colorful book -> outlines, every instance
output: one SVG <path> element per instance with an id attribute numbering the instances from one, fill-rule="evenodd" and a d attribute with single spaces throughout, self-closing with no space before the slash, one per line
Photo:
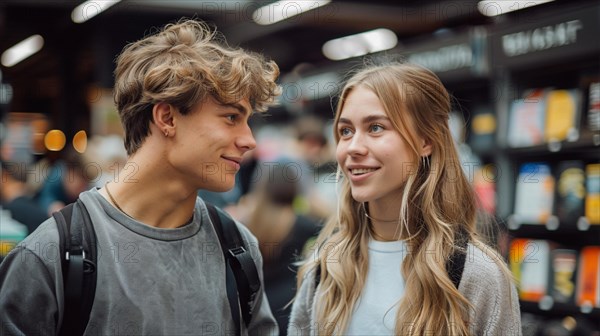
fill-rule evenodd
<path id="1" fill-rule="evenodd" d="M 580 217 L 584 216 L 586 190 L 585 179 L 584 162 L 577 160 L 563 161 L 558 164 L 557 171 L 556 196 L 556 208 L 555 213 L 559 219 L 561 227 L 566 226 L 575 227 Z"/>
<path id="2" fill-rule="evenodd" d="M 483 107 L 475 107 L 473 110 L 473 118 L 471 122 L 470 134 L 468 139 L 469 145 L 475 152 L 491 152 L 495 146 L 496 139 L 495 138 L 497 124 L 495 115 L 491 109 Z"/>
<path id="3" fill-rule="evenodd" d="M 488 164 L 480 168 L 475 169 L 473 183 L 473 187 L 478 199 L 479 205 L 482 210 L 491 215 L 495 214 L 496 204 L 496 199 L 495 180 L 496 182 L 495 168 L 493 164 Z"/>
<path id="4" fill-rule="evenodd" d="M 596 307 L 600 307 L 600 246 L 587 246 L 582 249 L 580 256 L 577 286 L 576 300 L 577 306 Z"/>
<path id="5" fill-rule="evenodd" d="M 551 173 L 550 166 L 544 163 L 527 163 L 522 165 L 520 169 L 516 186 L 516 190 L 514 212 L 514 218 L 520 224 L 545 224 L 552 213 L 553 209 L 555 180 Z"/>
<path id="6" fill-rule="evenodd" d="M 552 258 L 552 286 L 551 295 L 555 302 L 568 303 L 573 303 L 575 298 L 576 278 L 577 255 L 577 251 L 569 249 L 556 249 L 551 252 Z"/>
<path id="7" fill-rule="evenodd" d="M 546 90 L 542 89 L 537 89 L 526 92 L 523 99 L 513 100 L 510 111 L 509 125 L 507 137 L 507 142 L 510 147 L 528 147 L 542 144 L 544 139 L 546 104 Z"/>
<path id="8" fill-rule="evenodd" d="M 550 242 L 543 240 L 519 239 L 514 239 L 511 243 L 509 258 L 509 266 L 518 283 L 519 296 L 521 300 L 528 301 L 538 302 L 549 293 L 550 254 L 551 250 Z"/>
<path id="9" fill-rule="evenodd" d="M 585 209 L 585 216 L 591 225 L 600 225 L 600 163 L 586 165 L 586 186 Z"/>
<path id="10" fill-rule="evenodd" d="M 596 132 L 600 132 L 600 82 L 595 82 L 590 84 L 589 93 L 588 122 L 588 126 L 591 131 Z"/>
<path id="11" fill-rule="evenodd" d="M 569 90 L 552 90 L 547 93 L 546 100 L 546 115 L 545 138 L 545 142 L 557 142 L 566 140 L 571 141 L 576 141 L 579 137 L 579 128 L 581 97 L 581 92 L 577 89 Z"/>

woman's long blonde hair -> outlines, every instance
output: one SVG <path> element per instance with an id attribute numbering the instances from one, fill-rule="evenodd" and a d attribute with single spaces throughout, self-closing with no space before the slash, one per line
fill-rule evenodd
<path id="1" fill-rule="evenodd" d="M 421 67 L 407 64 L 390 64 L 370 67 L 360 71 L 350 78 L 343 90 L 337 107 L 334 125 L 335 131 L 346 99 L 351 91 L 358 86 L 366 87 L 376 94 L 395 128 L 412 149 L 417 170 L 406 178 L 399 215 L 399 236 L 405 238 L 409 251 L 401 267 L 405 283 L 404 295 L 400 302 L 396 320 L 395 333 L 403 335 L 469 335 L 469 302 L 456 288 L 447 273 L 446 263 L 455 249 L 455 233 L 462 229 L 468 235 L 471 242 L 496 259 L 500 267 L 506 269 L 500 257 L 485 247 L 475 232 L 477 206 L 474 192 L 462 170 L 448 124 L 451 105 L 448 92 L 434 73 Z M 304 264 L 299 271 L 298 284 L 320 264 L 320 287 L 317 297 L 317 333 L 326 335 L 343 334 L 348 324 L 365 283 L 368 266 L 368 249 L 369 227 L 363 206 L 352 198 L 348 179 L 341 179 L 338 212 L 326 225 L 318 237 L 315 257 Z M 432 152 L 426 159 L 419 155 L 419 136 L 432 145 Z M 336 143 L 340 139 L 336 131 Z"/>

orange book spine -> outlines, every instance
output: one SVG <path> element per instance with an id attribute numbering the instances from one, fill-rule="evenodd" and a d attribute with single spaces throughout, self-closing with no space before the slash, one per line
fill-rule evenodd
<path id="1" fill-rule="evenodd" d="M 580 259 L 580 266 L 578 280 L 578 285 L 577 306 L 591 306 L 600 307 L 600 246 L 590 246 L 582 248 Z"/>

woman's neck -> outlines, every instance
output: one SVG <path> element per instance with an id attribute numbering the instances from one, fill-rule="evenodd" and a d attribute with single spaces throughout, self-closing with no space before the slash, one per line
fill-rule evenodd
<path id="1" fill-rule="evenodd" d="M 394 241 L 402 239 L 401 234 L 403 231 L 401 229 L 402 222 L 400 216 L 400 211 L 399 207 L 383 206 L 379 203 L 375 202 L 364 203 L 365 215 L 370 227 L 371 234 L 374 239 L 380 241 Z"/>

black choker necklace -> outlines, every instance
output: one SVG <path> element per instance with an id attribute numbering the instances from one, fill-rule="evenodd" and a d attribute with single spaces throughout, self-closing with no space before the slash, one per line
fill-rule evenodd
<path id="1" fill-rule="evenodd" d="M 400 221 L 399 219 L 389 220 L 385 220 L 374 218 L 369 215 L 364 203 L 361 203 L 365 215 L 369 220 L 374 221 L 386 223 L 399 223 Z"/>

